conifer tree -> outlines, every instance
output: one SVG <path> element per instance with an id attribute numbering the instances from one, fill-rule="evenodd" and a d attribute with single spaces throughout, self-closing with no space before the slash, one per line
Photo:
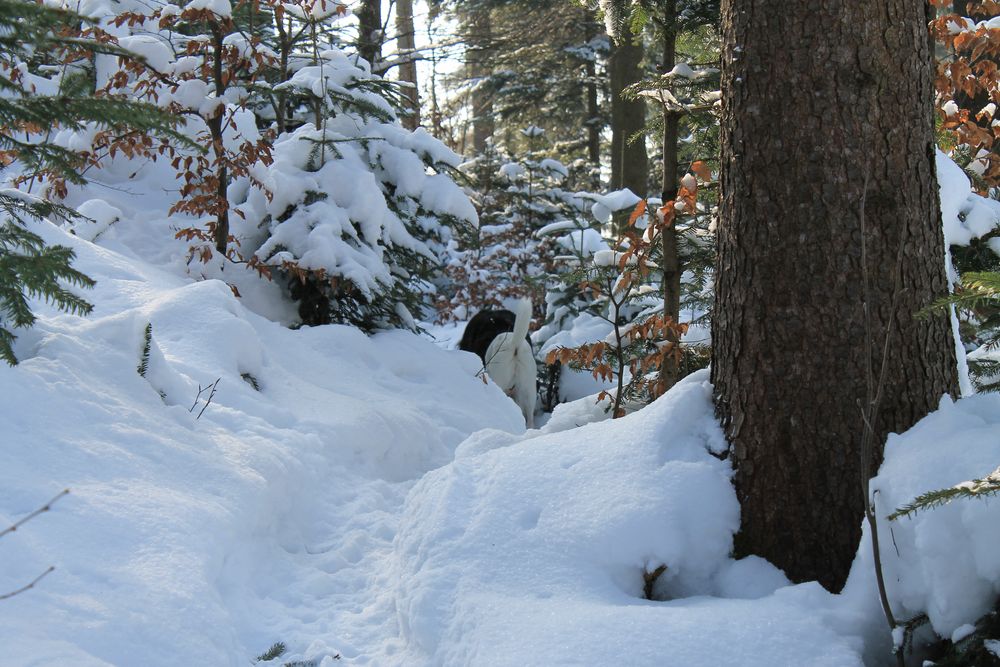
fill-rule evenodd
<path id="1" fill-rule="evenodd" d="M 258 268 L 286 282 L 303 324 L 349 323 L 366 331 L 389 327 L 416 328 L 415 318 L 429 299 L 453 227 L 476 223 L 475 209 L 446 172 L 458 166 L 459 157 L 421 129 L 411 132 L 401 126 L 387 97 L 393 94 L 393 85 L 372 74 L 367 62 L 330 47 L 309 64 L 298 63 L 296 72 L 281 87 L 290 100 L 306 100 L 316 113 L 291 117 L 299 127 L 278 137 L 274 145 L 274 164 L 258 163 L 237 184 L 247 197 L 235 207 L 243 237 L 242 247 Z"/>
<path id="2" fill-rule="evenodd" d="M 841 590 L 858 549 L 861 517 L 875 501 L 865 495 L 866 471 L 877 469 L 887 433 L 905 431 L 938 405 L 942 395 L 956 391 L 955 350 L 948 321 L 942 316 L 918 319 L 913 315 L 947 291 L 942 230 L 933 146 L 932 62 L 925 4 L 893 0 L 876 5 L 856 0 L 817 7 L 768 0 L 747 13 L 738 1 L 723 0 L 721 191 L 712 368 L 716 405 L 731 445 L 742 524 L 735 545 L 738 555 L 759 554 L 783 569 L 792 581 L 817 580 L 831 590 Z M 786 90 L 810 91 L 796 100 L 796 112 L 777 125 L 772 119 L 787 110 Z M 861 404 L 876 406 L 875 380 L 881 400 L 876 418 L 858 408 Z"/>
<path id="3" fill-rule="evenodd" d="M 128 53 L 110 41 L 89 39 L 79 28 L 91 24 L 85 17 L 32 2 L 0 0 L 0 163 L 13 171 L 15 164 L 21 173 L 8 175 L 11 185 L 40 185 L 48 193 L 57 195 L 61 181 L 83 182 L 82 171 L 89 158 L 49 140 L 54 128 L 80 129 L 89 125 L 107 146 L 135 133 L 151 131 L 173 136 L 173 120 L 152 106 L 111 96 L 95 96 L 82 76 L 74 76 L 82 63 L 99 53 L 129 57 Z M 87 315 L 93 306 L 67 288 L 66 284 L 85 287 L 93 286 L 93 280 L 72 267 L 73 250 L 62 246 L 47 246 L 41 236 L 30 229 L 31 223 L 49 216 L 73 217 L 75 212 L 46 199 L 13 188 L 0 191 L 0 357 L 9 364 L 16 364 L 13 329 L 31 326 L 35 320 L 29 300 L 40 297 L 65 311 Z M 42 74 L 41 65 L 60 64 L 57 74 Z"/>

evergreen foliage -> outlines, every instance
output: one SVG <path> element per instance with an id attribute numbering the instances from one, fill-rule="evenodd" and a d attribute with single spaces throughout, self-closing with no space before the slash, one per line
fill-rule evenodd
<path id="1" fill-rule="evenodd" d="M 152 327 L 151 323 L 147 323 L 144 332 L 143 346 L 141 354 L 140 362 L 137 368 L 137 372 L 141 377 L 146 378 L 148 370 L 152 340 Z"/>
<path id="2" fill-rule="evenodd" d="M 947 489 L 943 489 L 932 491 L 922 494 L 911 502 L 899 508 L 887 517 L 891 520 L 909 516 L 918 511 L 938 507 L 949 503 L 954 500 L 964 498 L 983 498 L 1000 494 L 1000 468 L 983 478 L 972 480 Z"/>
<path id="3" fill-rule="evenodd" d="M 955 643 L 947 642 L 942 655 L 934 660 L 935 667 L 1000 667 L 1000 604 L 995 609 L 977 620 L 975 624 L 975 631 Z"/>
<path id="4" fill-rule="evenodd" d="M 502 154 L 491 145 L 485 152 L 462 166 L 472 185 L 471 195 L 479 213 L 480 227 L 461 236 L 452 247 L 447 271 L 450 283 L 438 304 L 444 318 L 466 319 L 479 310 L 500 307 L 505 299 L 528 297 L 538 310 L 547 299 L 546 293 L 557 281 L 560 258 L 574 251 L 572 244 L 556 234 L 576 229 L 579 233 L 597 226 L 588 222 L 590 203 L 587 193 L 565 189 L 571 176 L 570 170 L 558 161 L 544 156 L 547 152 L 541 127 L 531 126 L 520 132 L 530 148 L 516 158 Z"/>
<path id="5" fill-rule="evenodd" d="M 41 298 L 62 310 L 86 316 L 92 309 L 92 305 L 66 288 L 63 283 L 81 287 L 91 287 L 95 282 L 71 266 L 75 252 L 64 246 L 46 246 L 41 237 L 25 228 L 20 221 L 8 219 L 0 227 L 0 337 L 0 357 L 10 365 L 18 363 L 13 348 L 15 336 L 10 329 L 30 327 L 36 321 L 28 299 Z"/>
<path id="6" fill-rule="evenodd" d="M 449 77 L 449 83 L 460 92 L 449 102 L 448 115 L 462 121 L 452 131 L 451 144 L 461 151 L 466 145 L 468 115 L 460 110 L 475 108 L 475 99 L 488 99 L 493 142 L 497 148 L 512 155 L 519 155 L 531 148 L 520 129 L 534 123 L 560 139 L 549 148 L 549 155 L 568 164 L 577 159 L 594 160 L 587 151 L 588 134 L 607 126 L 610 112 L 606 106 L 588 108 L 588 96 L 593 90 L 594 100 L 607 99 L 607 80 L 599 73 L 609 50 L 608 40 L 592 9 L 563 0 L 434 0 L 434 4 L 448 11 L 460 25 L 466 47 L 465 63 Z"/>
<path id="7" fill-rule="evenodd" d="M 286 653 L 286 645 L 282 642 L 279 641 L 274 643 L 269 649 L 257 657 L 255 661 L 264 662 L 272 661 Z"/>
<path id="8" fill-rule="evenodd" d="M 926 312 L 939 312 L 953 307 L 967 316 L 966 322 L 973 330 L 972 336 L 977 344 L 981 346 L 984 353 L 993 352 L 1000 348 L 1000 272 L 969 272 L 961 276 L 960 283 L 954 293 L 935 302 Z M 970 377 L 979 392 L 993 392 L 1000 391 L 1000 362 L 985 355 L 968 357 Z"/>
<path id="9" fill-rule="evenodd" d="M 252 252 L 257 266 L 280 277 L 288 286 L 291 297 L 298 302 L 302 324 L 348 323 L 366 331 L 390 327 L 416 328 L 415 318 L 429 301 L 454 227 L 476 223 L 476 214 L 471 204 L 449 175 L 460 159 L 421 129 L 410 133 L 399 125 L 389 95 L 389 83 L 371 74 L 366 63 L 330 47 L 314 63 L 302 64 L 279 89 L 291 100 L 307 100 L 312 113 L 293 117 L 299 125 L 295 130 L 279 137 L 274 146 L 274 165 L 258 165 L 249 176 L 247 201 L 237 207 L 246 223 L 239 223 L 249 237 L 243 247 Z"/>
<path id="10" fill-rule="evenodd" d="M 260 391 L 261 390 L 259 382 L 257 378 L 253 374 L 244 372 L 245 373 L 241 373 L 241 378 L 256 391 Z"/>

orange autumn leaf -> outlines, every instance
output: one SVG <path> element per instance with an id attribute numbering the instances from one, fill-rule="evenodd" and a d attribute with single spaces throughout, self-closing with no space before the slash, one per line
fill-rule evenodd
<path id="1" fill-rule="evenodd" d="M 628 222 L 628 226 L 630 227 L 634 226 L 639 217 L 645 213 L 647 208 L 647 204 L 646 200 L 641 200 L 636 206 L 630 216 Z"/>
<path id="2" fill-rule="evenodd" d="M 690 167 L 690 171 L 703 180 L 707 182 L 712 180 L 712 175 L 711 170 L 707 163 L 701 160 L 694 161 Z"/>

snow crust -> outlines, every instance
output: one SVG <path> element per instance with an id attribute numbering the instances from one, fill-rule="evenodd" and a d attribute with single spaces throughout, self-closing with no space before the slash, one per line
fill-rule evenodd
<path id="1" fill-rule="evenodd" d="M 85 320 L 38 305 L 39 325 L 18 337 L 19 367 L 0 369 L 4 447 L 0 449 L 0 525 L 8 525 L 68 485 L 73 492 L 47 513 L 0 541 L 0 592 L 15 589 L 51 563 L 58 568 L 35 589 L 0 604 L 0 623 L 8 631 L 4 658 L 14 664 L 244 665 L 277 640 L 289 645 L 287 660 L 376 665 L 525 665 L 590 664 L 681 665 L 883 664 L 892 641 L 880 618 L 866 534 L 845 593 L 832 596 L 813 583 L 792 586 L 772 565 L 754 557 L 735 562 L 728 556 L 739 516 L 728 462 L 717 457 L 726 445 L 712 408 L 707 371 L 692 375 L 648 408 L 612 423 L 591 397 L 561 405 L 543 429 L 525 433 L 515 404 L 477 377 L 480 360 L 399 331 L 369 338 L 339 325 L 291 331 L 250 312 L 219 280 L 199 281 L 140 259 L 119 220 L 95 244 L 47 224 L 36 226 L 49 242 L 73 246 L 81 269 L 97 279 L 94 314 Z M 999 502 L 961 501 L 883 526 L 883 543 L 899 546 L 884 553 L 892 602 L 902 618 L 924 610 L 944 637 L 975 621 L 1000 589 Z M 949 403 L 888 444 L 885 465 L 873 484 L 881 517 L 921 492 L 984 476 L 1000 461 L 1000 396 L 980 396 Z M 147 377 L 137 371 L 146 323 L 153 324 Z M 219 378 L 218 391 L 199 420 L 196 392 Z M 650 600 L 643 599 L 643 573 L 666 565 Z M 89 202 L 92 219 L 111 222 L 121 209 Z M 445 347 L 461 334 L 453 327 Z"/>

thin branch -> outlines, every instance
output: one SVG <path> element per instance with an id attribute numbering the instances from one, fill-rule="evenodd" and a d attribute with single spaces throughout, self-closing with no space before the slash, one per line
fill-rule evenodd
<path id="1" fill-rule="evenodd" d="M 70 489 L 64 489 L 40 508 L 32 512 L 0 532 L 0 538 L 17 530 L 23 525 L 32 519 L 43 513 L 47 512 L 51 509 L 52 505 L 66 495 L 70 493 Z"/>
<path id="2" fill-rule="evenodd" d="M 871 532 L 873 557 L 876 579 L 881 605 L 895 642 L 895 632 L 899 626 L 893 614 L 886 590 L 879 543 L 878 526 L 870 490 L 871 467 L 875 436 L 874 427 L 882 400 L 888 363 L 889 349 L 900 286 L 903 243 L 901 237 L 897 257 L 893 286 L 892 302 L 886 323 L 879 376 L 876 385 L 872 364 L 874 334 L 871 319 L 871 290 L 866 238 L 867 230 L 865 208 L 868 179 L 866 172 L 860 204 L 861 250 L 861 262 L 864 296 L 863 306 L 865 334 L 866 399 L 868 403 L 861 410 L 864 425 L 861 446 L 861 459 L 862 490 L 864 494 L 864 513 Z M 904 647 L 894 645 L 893 650 L 898 667 L 905 667 Z"/>
<path id="3" fill-rule="evenodd" d="M 189 413 L 193 413 L 193 411 L 197 406 L 202 394 L 213 385 L 209 385 L 203 388 L 199 383 L 198 393 L 197 393 L 195 401 L 189 409 Z"/>
<path id="4" fill-rule="evenodd" d="M 8 593 L 0 594 L 0 601 L 6 600 L 22 593 L 35 587 L 36 584 L 49 574 L 55 570 L 55 566 L 51 566 L 43 572 L 28 584 Z"/>
<path id="5" fill-rule="evenodd" d="M 200 419 L 200 418 L 211 402 L 214 397 L 216 393 L 217 386 L 221 380 L 221 377 L 214 382 L 205 389 L 211 388 L 210 393 L 204 405 L 195 420 Z"/>

